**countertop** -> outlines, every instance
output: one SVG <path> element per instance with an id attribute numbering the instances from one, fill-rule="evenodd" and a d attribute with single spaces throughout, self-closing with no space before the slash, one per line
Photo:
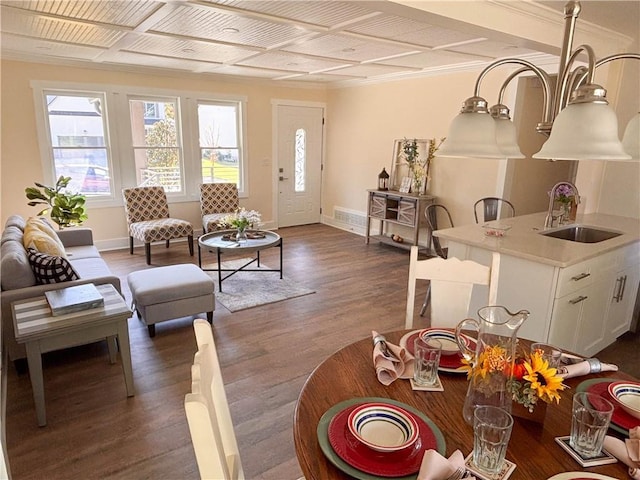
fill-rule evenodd
<path id="1" fill-rule="evenodd" d="M 434 235 L 443 239 L 541 263 L 561 267 L 566 267 L 611 251 L 640 241 L 640 220 L 632 218 L 595 213 L 591 214 L 579 215 L 573 224 L 588 226 L 621 232 L 620 236 L 597 243 L 581 243 L 543 236 L 540 232 L 553 229 L 544 227 L 546 212 L 543 212 L 488 222 L 483 225 L 506 225 L 511 227 L 502 237 L 488 236 L 482 223 L 434 231 Z"/>

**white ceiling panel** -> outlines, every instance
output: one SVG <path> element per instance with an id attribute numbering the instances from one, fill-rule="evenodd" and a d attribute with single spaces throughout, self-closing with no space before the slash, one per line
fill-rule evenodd
<path id="1" fill-rule="evenodd" d="M 105 50 L 95 47 L 76 45 L 69 45 L 45 40 L 35 39 L 11 34 L 7 34 L 2 36 L 2 51 L 3 55 L 19 56 L 25 49 L 28 49 L 36 54 L 53 57 L 83 60 L 92 60 Z"/>
<path id="2" fill-rule="evenodd" d="M 477 61 L 477 57 L 468 55 L 443 51 L 431 51 L 390 59 L 377 61 L 378 64 L 391 65 L 424 69 L 439 67 L 446 65 L 457 65 Z"/>
<path id="3" fill-rule="evenodd" d="M 179 59 L 168 57 L 163 57 L 151 55 L 146 55 L 130 52 L 122 51 L 109 58 L 109 60 L 102 63 L 107 64 L 143 65 L 144 66 L 160 68 L 169 68 L 177 70 L 195 71 L 199 71 L 204 67 L 200 62 L 184 59 Z"/>
<path id="4" fill-rule="evenodd" d="M 6 3 L 12 7 L 64 17 L 80 19 L 107 24 L 112 24 L 131 27 L 135 26 L 165 3 L 153 0 L 134 0 L 126 1 L 120 0 L 116 1 L 108 0 L 54 1 L 32 0 L 14 0 Z"/>
<path id="5" fill-rule="evenodd" d="M 257 47 L 267 48 L 285 42 L 294 40 L 301 35 L 308 32 L 296 26 L 278 23 L 274 23 L 223 13 L 210 9 L 193 8 L 185 6 L 176 9 L 152 27 L 153 31 L 169 33 L 184 36 L 195 37 L 235 44 L 244 44 Z"/>
<path id="6" fill-rule="evenodd" d="M 259 55 L 246 60 L 239 61 L 238 65 L 268 68 L 274 68 L 294 72 L 310 72 L 324 70 L 344 66 L 348 62 L 341 62 L 290 55 L 282 53 L 273 52 Z"/>
<path id="7" fill-rule="evenodd" d="M 18 34 L 35 38 L 92 46 L 109 47 L 124 35 L 124 32 L 89 24 L 67 21 L 30 14 L 21 10 L 9 8 L 3 8 L 1 14 L 2 32 Z"/>
<path id="8" fill-rule="evenodd" d="M 346 35 L 324 35 L 311 39 L 307 40 L 301 43 L 284 47 L 282 50 L 292 52 L 343 59 L 343 60 L 361 62 L 374 59 L 410 53 L 415 50 L 410 48 L 391 44 L 380 43 L 366 40 L 359 37 L 350 37 Z"/>
<path id="9" fill-rule="evenodd" d="M 530 55 L 538 52 L 526 48 L 518 47 L 514 45 L 495 41 L 486 40 L 484 41 L 446 48 L 449 50 L 461 53 L 481 55 L 485 56 L 488 58 L 498 58 L 508 56 L 519 56 Z"/>
<path id="10" fill-rule="evenodd" d="M 283 72 L 278 70 L 272 70 L 261 68 L 259 69 L 234 65 L 224 65 L 211 71 L 212 73 L 230 75 L 242 77 L 249 77 L 266 78 L 270 79 L 279 77 L 283 75 Z"/>
<path id="11" fill-rule="evenodd" d="M 222 44 L 188 40 L 182 40 L 164 36 L 147 34 L 142 36 L 136 41 L 125 49 L 128 51 L 156 55 L 170 56 L 178 58 L 183 58 L 220 63 L 228 62 L 255 54 L 256 50 Z"/>
<path id="12" fill-rule="evenodd" d="M 364 65 L 356 65 L 325 73 L 331 74 L 346 75 L 354 76 L 364 78 L 395 74 L 400 73 L 409 73 L 416 70 L 407 68 L 401 68 L 390 66 L 374 64 L 366 64 Z"/>

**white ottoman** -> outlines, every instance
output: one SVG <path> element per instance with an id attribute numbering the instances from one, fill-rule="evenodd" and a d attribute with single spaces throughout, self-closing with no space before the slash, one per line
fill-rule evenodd
<path id="1" fill-rule="evenodd" d="M 132 307 L 136 309 L 139 317 L 148 327 L 150 337 L 155 336 L 155 324 L 162 321 L 199 314 L 197 313 L 207 312 L 207 320 L 212 323 L 215 306 L 214 285 L 213 279 L 194 264 L 177 264 L 132 272 L 126 277 L 132 296 Z"/>

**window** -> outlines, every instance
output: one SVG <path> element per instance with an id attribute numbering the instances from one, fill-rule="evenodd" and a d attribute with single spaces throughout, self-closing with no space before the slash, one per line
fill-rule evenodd
<path id="1" fill-rule="evenodd" d="M 40 142 L 45 183 L 54 184 L 59 175 L 71 176 L 70 189 L 87 195 L 89 204 L 104 207 L 122 205 L 121 189 L 133 186 L 163 185 L 171 202 L 196 201 L 199 197 L 199 184 L 205 182 L 236 182 L 241 197 L 247 196 L 246 181 L 247 176 L 244 111 L 246 99 L 238 96 L 214 95 L 209 92 L 185 92 L 114 85 L 84 85 L 62 82 L 46 82 L 33 80 L 32 85 L 37 112 L 38 138 Z"/>
<path id="2" fill-rule="evenodd" d="M 134 157 L 137 185 L 142 186 L 158 185 L 164 187 L 167 193 L 178 193 L 183 191 L 183 173 L 182 151 L 179 145 L 178 112 L 176 100 L 158 101 L 154 103 L 146 99 L 130 99 L 129 104 Z M 150 104 L 155 108 L 148 108 Z M 148 114 L 155 115 L 149 118 Z"/>
<path id="3" fill-rule="evenodd" d="M 110 177 L 110 162 L 106 139 L 106 126 L 102 106 L 106 103 L 102 93 L 76 94 L 50 91 L 45 93 L 46 111 L 46 122 L 48 126 L 49 144 L 53 166 L 54 177 L 64 176 L 71 177 L 70 189 L 89 196 L 110 195 L 113 189 Z M 95 174 L 96 169 L 102 172 L 98 179 Z"/>
<path id="4" fill-rule="evenodd" d="M 295 159 L 294 188 L 295 192 L 304 192 L 305 190 L 306 153 L 306 133 L 304 129 L 298 129 L 295 134 Z"/>
<path id="5" fill-rule="evenodd" d="M 217 103 L 200 101 L 197 107 L 198 117 L 201 172 L 201 182 L 206 183 L 229 182 L 238 184 L 238 189 L 242 191 L 242 159 L 241 140 L 239 135 L 240 127 L 239 103 Z"/>

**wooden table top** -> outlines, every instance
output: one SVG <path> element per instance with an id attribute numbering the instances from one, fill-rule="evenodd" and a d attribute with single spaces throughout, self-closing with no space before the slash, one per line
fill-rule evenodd
<path id="1" fill-rule="evenodd" d="M 372 338 L 364 338 L 334 353 L 314 370 L 303 387 L 297 402 L 294 418 L 294 442 L 299 463 L 307 480 L 347 479 L 351 477 L 340 470 L 327 460 L 320 447 L 316 430 L 320 419 L 325 412 L 337 403 L 357 397 L 384 397 L 399 401 L 416 408 L 429 417 L 442 430 L 446 443 L 446 457 L 458 449 L 466 456 L 473 450 L 473 430 L 463 421 L 462 410 L 468 384 L 465 374 L 453 373 L 439 373 L 445 392 L 425 392 L 413 391 L 408 380 L 397 380 L 386 387 L 378 381 L 372 362 Z M 544 480 L 558 473 L 570 471 L 585 471 L 607 475 L 616 478 L 628 478 L 625 466 L 621 463 L 584 469 L 574 460 L 554 441 L 554 437 L 570 435 L 572 397 L 576 387 L 585 379 L 604 378 L 635 380 L 630 376 L 619 371 L 587 375 L 566 380 L 571 389 L 563 392 L 559 405 L 548 405 L 544 424 L 539 424 L 515 418 L 513 430 L 506 457 L 518 465 L 509 479 L 516 480 Z M 384 334 L 389 342 L 398 344 L 406 330 Z M 617 435 L 611 428 L 608 434 Z"/>

